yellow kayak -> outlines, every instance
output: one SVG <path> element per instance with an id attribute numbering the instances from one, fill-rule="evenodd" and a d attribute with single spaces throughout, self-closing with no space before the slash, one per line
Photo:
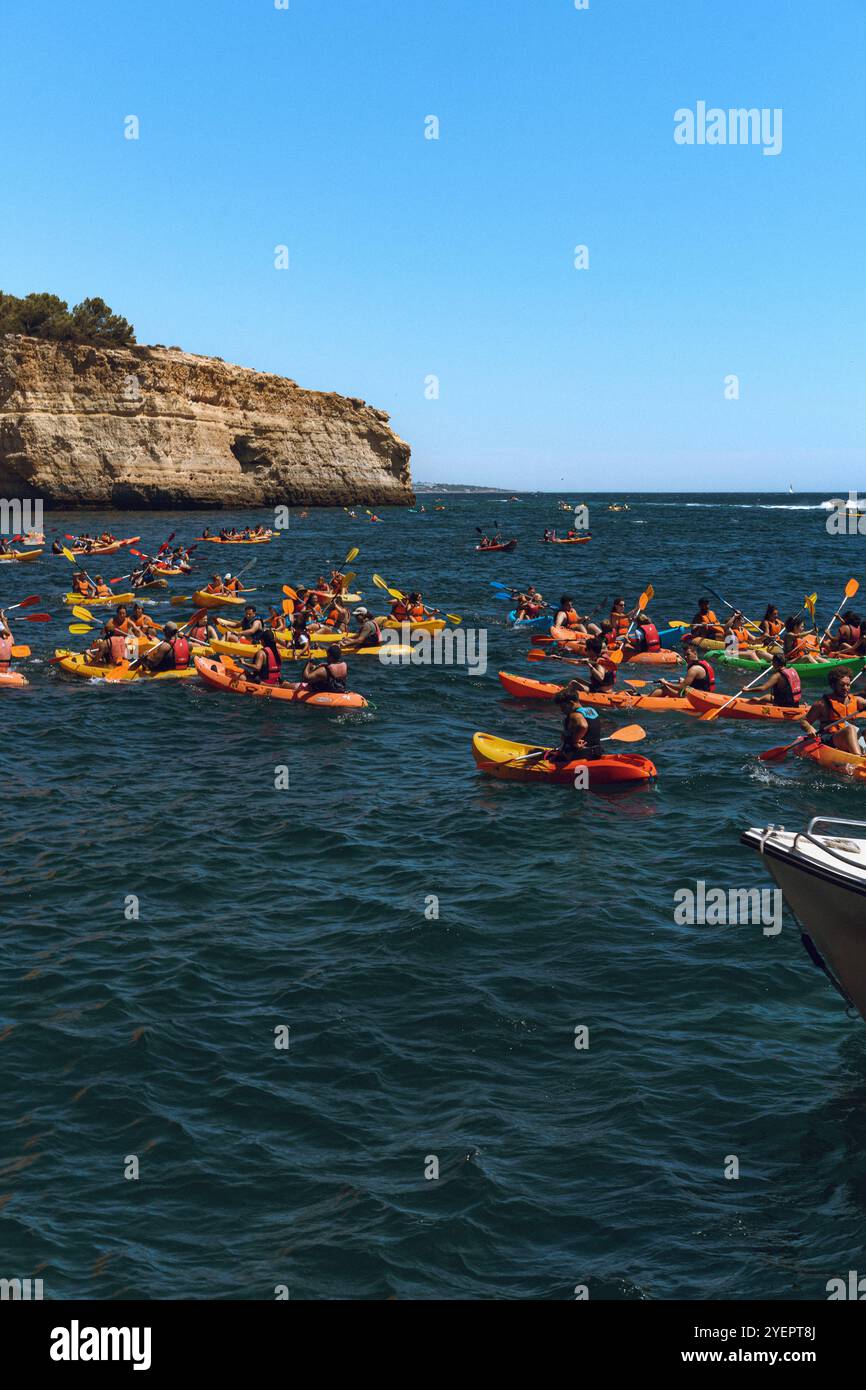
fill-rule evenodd
<path id="1" fill-rule="evenodd" d="M 373 619 L 379 626 L 386 629 L 397 630 L 407 626 L 411 632 L 418 631 L 433 633 L 445 630 L 446 624 L 445 619 L 433 618 L 418 620 L 408 620 L 404 623 L 391 617 L 385 616 Z"/>
<path id="2" fill-rule="evenodd" d="M 210 593 L 205 591 L 195 591 L 192 597 L 195 604 L 201 608 L 236 607 L 245 607 L 247 602 L 246 598 L 225 594 Z"/>
<path id="3" fill-rule="evenodd" d="M 194 677 L 196 673 L 194 666 L 151 674 L 140 666 L 124 669 L 89 663 L 86 653 L 66 651 L 58 648 L 54 654 L 60 669 L 68 674 L 85 679 L 105 680 L 109 671 L 117 671 L 112 677 L 112 682 L 160 681 L 184 679 Z"/>
<path id="4" fill-rule="evenodd" d="M 36 550 L 19 551 L 9 550 L 4 554 L 0 554 L 0 562 L 27 562 L 36 560 L 42 555 L 43 551 L 41 548 Z"/>
<path id="5" fill-rule="evenodd" d="M 80 594 L 68 593 L 63 596 L 63 602 L 69 606 L 80 605 L 89 608 L 107 606 L 129 605 L 136 601 L 136 595 L 132 592 L 113 594 L 108 597 L 102 597 L 86 598 Z M 142 604 L 155 601 L 151 599 L 138 599 Z"/>

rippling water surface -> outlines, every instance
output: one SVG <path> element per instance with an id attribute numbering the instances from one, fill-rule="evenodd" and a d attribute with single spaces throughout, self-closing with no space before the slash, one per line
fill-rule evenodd
<path id="1" fill-rule="evenodd" d="M 584 1283 L 593 1298 L 825 1298 L 825 1281 L 861 1264 L 866 1204 L 866 1036 L 804 954 L 791 919 L 774 939 L 755 927 L 676 926 L 672 894 L 698 877 L 720 887 L 767 885 L 760 863 L 737 842 L 744 826 L 864 813 L 863 792 L 804 765 L 756 766 L 757 752 L 783 740 L 763 726 L 647 714 L 645 751 L 660 769 L 656 788 L 609 796 L 487 781 L 474 769 L 469 740 L 477 728 L 532 742 L 556 737 L 556 714 L 505 698 L 496 671 L 559 674 L 526 662 L 527 638 L 509 630 L 489 580 L 535 582 L 552 598 L 571 590 L 586 607 L 654 585 L 658 618 L 689 617 L 707 582 L 754 613 L 770 598 L 787 611 L 816 589 L 826 618 L 864 555 L 860 536 L 828 537 L 820 497 L 631 497 L 629 513 L 608 513 L 605 499 L 586 497 L 594 540 L 583 548 L 541 547 L 542 526 L 564 520 L 552 498 L 445 497 L 445 512 L 384 511 L 382 525 L 316 510 L 254 556 L 257 598 L 277 600 L 282 582 L 312 579 L 359 544 L 358 585 L 371 603 L 373 570 L 489 631 L 488 672 L 353 662 L 351 685 L 370 699 L 369 710 L 345 714 L 265 705 L 186 685 L 114 686 L 64 680 L 46 659 L 69 638 L 59 596 L 68 586 L 68 562 L 46 556 L 30 569 L 0 565 L 1 602 L 38 591 L 56 622 L 14 625 L 16 640 L 32 642 L 28 691 L 2 693 L 7 758 L 2 850 L 0 1276 L 43 1275 L 47 1297 L 271 1299 L 280 1284 L 295 1298 L 569 1298 Z M 188 539 L 227 514 L 48 515 L 49 532 L 108 526 L 154 547 L 172 529 Z M 497 521 L 520 541 L 515 555 L 476 555 L 474 527 Z M 237 568 L 252 552 L 226 548 L 217 559 Z M 739 1156 L 739 1180 L 724 1180 L 727 1155 Z M 574 1049 L 577 1026 L 589 1027 L 589 1050 Z M 289 768 L 289 790 L 274 789 L 277 766 Z M 289 1050 L 274 1047 L 278 1027 L 289 1026 Z"/>

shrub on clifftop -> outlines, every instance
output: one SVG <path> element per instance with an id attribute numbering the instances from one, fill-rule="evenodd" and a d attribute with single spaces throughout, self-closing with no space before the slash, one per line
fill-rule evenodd
<path id="1" fill-rule="evenodd" d="M 33 293 L 22 298 L 0 291 L 0 333 L 24 334 L 44 339 L 102 346 L 126 346 L 135 343 L 134 328 L 122 317 L 115 314 L 101 298 L 89 298 L 74 306 L 71 311 L 65 301 L 49 293 Z"/>

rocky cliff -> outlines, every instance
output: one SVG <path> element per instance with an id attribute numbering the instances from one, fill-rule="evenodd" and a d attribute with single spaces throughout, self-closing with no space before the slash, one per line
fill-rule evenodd
<path id="1" fill-rule="evenodd" d="M 109 507 L 250 507 L 264 505 L 411 504 L 410 447 L 389 428 L 388 415 L 355 398 L 303 389 L 293 381 L 171 348 L 136 346 L 120 349 L 89 347 L 8 335 L 0 337 L 0 495 L 11 498 L 40 498 L 55 505 L 93 505 Z"/>

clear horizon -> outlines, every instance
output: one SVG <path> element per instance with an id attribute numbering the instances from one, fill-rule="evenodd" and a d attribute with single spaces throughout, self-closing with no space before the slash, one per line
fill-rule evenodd
<path id="1" fill-rule="evenodd" d="M 362 397 L 390 414 L 393 429 L 412 446 L 413 475 L 522 491 L 529 477 L 545 491 L 643 491 L 654 474 L 658 491 L 813 491 L 829 471 L 845 494 L 866 464 L 862 424 L 866 394 L 861 236 L 864 191 L 851 163 L 864 142 L 862 11 L 848 0 L 831 7 L 740 0 L 718 11 L 634 0 L 502 4 L 372 0 L 340 10 L 295 0 L 284 10 L 265 0 L 240 7 L 226 0 L 155 1 L 135 14 L 135 44 L 122 8 L 95 0 L 84 11 L 7 1 L 0 22 L 6 64 L 2 127 L 7 199 L 0 231 L 1 289 L 17 294 L 48 289 L 71 302 L 96 294 L 133 322 L 140 342 L 164 343 L 291 377 L 304 387 Z M 730 144 L 738 108 L 767 114 L 764 142 Z M 726 115 L 725 145 L 712 144 L 711 126 Z M 274 268 L 285 245 L 289 268 Z"/>

